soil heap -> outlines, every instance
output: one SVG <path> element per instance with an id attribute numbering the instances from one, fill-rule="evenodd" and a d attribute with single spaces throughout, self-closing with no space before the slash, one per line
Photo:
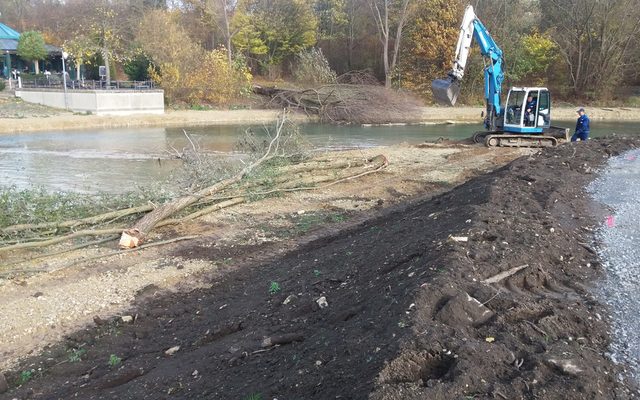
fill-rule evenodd
<path id="1" fill-rule="evenodd" d="M 212 287 L 185 294 L 156 295 L 152 286 L 140 294 L 139 306 L 127 318 L 95 319 L 96 326 L 78 332 L 23 365 L 22 369 L 5 375 L 11 387 L 26 381 L 0 398 L 166 399 L 454 399 L 458 398 L 551 399 L 627 399 L 638 395 L 635 385 L 624 378 L 623 366 L 615 365 L 605 355 L 610 342 L 608 310 L 594 299 L 590 288 L 603 273 L 593 246 L 593 229 L 600 215 L 583 190 L 607 157 L 638 145 L 638 141 L 617 139 L 565 145 L 522 158 L 497 171 L 472 180 L 438 197 L 406 203 L 358 226 L 318 240 L 284 256 L 274 256 L 270 262 L 232 267 L 211 277 Z M 203 259 L 220 256 L 196 244 L 176 256 Z"/>

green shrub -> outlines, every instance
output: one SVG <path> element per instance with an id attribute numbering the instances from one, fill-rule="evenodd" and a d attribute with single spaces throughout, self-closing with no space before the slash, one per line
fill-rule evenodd
<path id="1" fill-rule="evenodd" d="M 124 64 L 124 71 L 128 76 L 130 80 L 137 81 L 144 81 L 149 80 L 149 74 L 148 72 L 150 63 L 148 58 L 143 54 L 139 54 Z"/>

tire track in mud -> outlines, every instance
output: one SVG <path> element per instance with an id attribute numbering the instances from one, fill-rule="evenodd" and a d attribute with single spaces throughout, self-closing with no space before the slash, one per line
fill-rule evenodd
<path id="1" fill-rule="evenodd" d="M 466 199 L 471 209 L 467 227 L 455 236 L 467 236 L 467 241 L 451 241 L 446 244 L 448 250 L 432 263 L 446 267 L 418 292 L 412 337 L 401 345 L 400 355 L 385 365 L 371 399 L 448 399 L 459 398 L 586 399 L 637 398 L 637 385 L 621 375 L 624 367 L 614 365 L 606 355 L 610 341 L 607 309 L 593 297 L 591 287 L 602 275 L 601 264 L 591 248 L 593 219 L 584 211 L 591 209 L 584 188 L 606 157 L 637 145 L 637 141 L 596 141 L 576 148 L 572 144 L 545 151 L 532 157 L 519 159 L 496 173 L 475 179 L 443 196 L 442 202 L 454 207 Z M 482 280 L 516 267 L 525 266 L 517 272 L 493 284 L 482 284 Z"/>

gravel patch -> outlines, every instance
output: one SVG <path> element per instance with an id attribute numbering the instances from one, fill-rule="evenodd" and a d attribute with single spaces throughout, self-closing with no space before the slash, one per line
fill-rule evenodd
<path id="1" fill-rule="evenodd" d="M 592 182 L 588 189 L 595 199 L 609 207 L 611 215 L 606 215 L 601 226 L 597 231 L 598 253 L 602 260 L 606 275 L 604 281 L 598 291 L 601 298 L 610 308 L 612 315 L 612 342 L 610 348 L 610 355 L 613 361 L 621 364 L 627 363 L 630 367 L 629 375 L 637 381 L 640 376 L 640 320 L 637 313 L 640 309 L 640 248 L 638 244 L 640 233 L 638 224 L 640 214 L 640 150 L 632 150 L 609 160 L 605 169 L 599 178 Z"/>

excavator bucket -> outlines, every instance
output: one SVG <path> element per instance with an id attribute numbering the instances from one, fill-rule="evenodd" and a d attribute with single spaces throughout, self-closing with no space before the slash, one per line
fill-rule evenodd
<path id="1" fill-rule="evenodd" d="M 432 93 L 435 100 L 440 104 L 444 105 L 451 106 L 455 105 L 458 96 L 460 92 L 460 87 L 459 82 L 449 77 L 445 79 L 437 79 L 432 81 Z"/>

